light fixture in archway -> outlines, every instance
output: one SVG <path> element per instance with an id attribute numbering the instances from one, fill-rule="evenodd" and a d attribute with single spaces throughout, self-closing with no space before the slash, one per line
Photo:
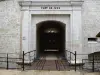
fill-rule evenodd
<path id="1" fill-rule="evenodd" d="M 47 29 L 43 32 L 48 33 L 58 33 L 60 31 L 55 28 L 49 28 Z"/>

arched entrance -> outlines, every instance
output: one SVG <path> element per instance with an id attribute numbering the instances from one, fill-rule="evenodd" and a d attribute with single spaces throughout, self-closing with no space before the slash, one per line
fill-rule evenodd
<path id="1" fill-rule="evenodd" d="M 65 57 L 64 52 L 65 54 L 64 50 L 65 52 L 65 24 L 59 21 L 51 20 L 47 20 L 49 21 L 43 21 L 37 24 L 37 57 L 45 56 L 50 55 L 54 55 L 58 57 L 60 56 L 61 57 Z"/>

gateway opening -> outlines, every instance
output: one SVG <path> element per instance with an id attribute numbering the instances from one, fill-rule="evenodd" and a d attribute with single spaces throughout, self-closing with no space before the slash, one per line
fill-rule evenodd
<path id="1" fill-rule="evenodd" d="M 59 58 L 65 57 L 65 24 L 59 21 L 47 20 L 49 21 L 43 21 L 37 24 L 37 56 L 38 58 L 50 56 L 51 58 L 51 55 L 53 59 L 54 58 L 61 57 Z"/>

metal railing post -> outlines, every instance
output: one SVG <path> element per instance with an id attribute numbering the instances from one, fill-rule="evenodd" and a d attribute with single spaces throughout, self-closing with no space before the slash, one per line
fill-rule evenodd
<path id="1" fill-rule="evenodd" d="M 83 58 L 82 60 L 82 71 L 83 69 Z"/>
<path id="2" fill-rule="evenodd" d="M 94 55 L 93 53 L 93 57 L 92 68 L 93 73 L 94 71 Z"/>
<path id="3" fill-rule="evenodd" d="M 65 50 L 65 56 L 67 60 L 67 50 Z"/>
<path id="4" fill-rule="evenodd" d="M 70 53 L 70 65 L 71 63 L 71 51 Z"/>
<path id="5" fill-rule="evenodd" d="M 8 56 L 8 52 L 7 54 L 7 71 L 9 67 Z"/>
<path id="6" fill-rule="evenodd" d="M 22 66 L 23 64 L 23 70 L 24 72 L 24 50 L 23 53 L 23 58 L 22 63 L 23 61 Z"/>
<path id="7" fill-rule="evenodd" d="M 76 70 L 76 50 L 75 52 L 75 72 Z"/>
<path id="8" fill-rule="evenodd" d="M 33 61 L 35 61 L 35 50 L 34 53 L 34 57 Z"/>
<path id="9" fill-rule="evenodd" d="M 29 54 L 29 58 L 30 62 L 31 62 L 30 52 Z"/>

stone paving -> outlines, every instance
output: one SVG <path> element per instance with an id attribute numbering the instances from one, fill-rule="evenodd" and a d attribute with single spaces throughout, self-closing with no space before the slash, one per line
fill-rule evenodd
<path id="1" fill-rule="evenodd" d="M 34 70 L 47 70 L 58 71 L 56 70 L 61 71 L 69 70 L 69 68 L 68 64 L 66 60 L 36 60 L 38 61 L 34 61 L 30 67 L 29 68 L 29 69 Z"/>
<path id="2" fill-rule="evenodd" d="M 11 70 L 0 70 L 0 75 L 100 75 L 100 72 L 96 73 L 98 72 L 94 73 L 85 73 L 77 71 L 76 72 L 74 71 L 48 71 L 34 70 L 29 70 L 25 71 Z"/>

